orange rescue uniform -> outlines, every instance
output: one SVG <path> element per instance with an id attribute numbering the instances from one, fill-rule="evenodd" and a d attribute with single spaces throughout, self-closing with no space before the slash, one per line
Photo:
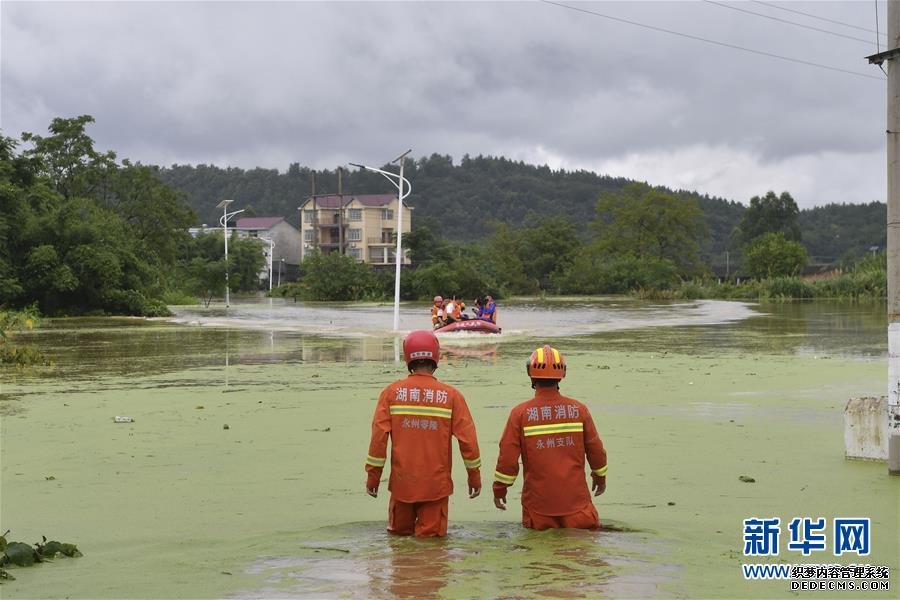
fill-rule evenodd
<path id="1" fill-rule="evenodd" d="M 588 409 L 582 402 L 561 395 L 557 388 L 537 388 L 534 398 L 513 408 L 500 441 L 500 452 L 494 478 L 494 488 L 505 495 L 505 488 L 513 484 L 518 476 L 520 454 L 522 459 L 524 482 L 522 495 L 523 525 L 530 528 L 541 529 L 561 527 L 598 528 L 599 522 L 585 479 L 585 456 L 589 464 L 592 475 L 601 478 L 604 484 L 607 471 L 607 455 Z"/>
<path id="2" fill-rule="evenodd" d="M 433 326 L 435 327 L 442 323 L 443 315 L 443 307 L 439 307 L 435 305 L 431 307 L 431 318 Z"/>
<path id="3" fill-rule="evenodd" d="M 391 492 L 388 532 L 404 535 L 415 534 L 420 536 L 445 535 L 447 527 L 447 499 L 453 490 L 451 436 L 456 437 L 468 474 L 469 486 L 481 487 L 480 471 L 481 461 L 474 423 L 463 395 L 453 387 L 439 381 L 432 375 L 418 373 L 393 383 L 384 389 L 379 397 L 372 424 L 372 433 L 365 469 L 371 478 L 380 478 L 387 456 L 388 438 L 392 445 L 390 460 L 391 468 L 388 488 Z"/>

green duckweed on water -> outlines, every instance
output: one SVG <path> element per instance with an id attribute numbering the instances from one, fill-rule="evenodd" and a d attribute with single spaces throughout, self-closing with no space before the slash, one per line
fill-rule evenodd
<path id="1" fill-rule="evenodd" d="M 445 540 L 396 539 L 385 534 L 387 492 L 375 500 L 365 495 L 363 466 L 376 394 L 404 370 L 393 359 L 393 340 L 268 339 L 267 335 L 230 331 L 231 350 L 225 367 L 221 331 L 181 328 L 205 339 L 195 346 L 179 337 L 185 353 L 204 347 L 208 359 L 174 361 L 166 347 L 169 328 L 152 324 L 104 349 L 105 336 L 87 331 L 86 359 L 115 368 L 78 369 L 63 357 L 51 375 L 18 376 L 0 387 L 0 433 L 2 445 L 0 525 L 18 532 L 52 532 L 61 539 L 77 540 L 84 557 L 10 571 L 17 579 L 1 583 L 0 595 L 7 598 L 560 597 L 792 598 L 787 581 L 746 582 L 741 572 L 743 518 L 869 516 L 872 520 L 872 553 L 864 559 L 787 553 L 753 562 L 870 563 L 898 569 L 900 479 L 887 477 L 885 464 L 844 460 L 841 415 L 847 398 L 883 393 L 887 364 L 883 356 L 749 350 L 733 342 L 711 345 L 696 342 L 705 335 L 688 327 L 586 339 L 560 338 L 553 343 L 567 351 L 570 372 L 561 389 L 589 405 L 609 453 L 608 487 L 596 503 L 605 527 L 601 532 L 523 530 L 517 521 L 521 478 L 510 493 L 510 511 L 495 510 L 489 489 L 500 434 L 511 406 L 530 397 L 522 359 L 535 340 L 463 348 L 444 359 L 437 376 L 464 391 L 477 424 L 483 459 L 484 493 L 474 501 L 457 492 L 450 500 L 450 532 Z M 129 369 L 114 356 L 143 356 L 120 342 L 137 339 L 169 365 L 163 369 Z M 459 456 L 454 471 L 458 489 L 465 484 Z M 708 335 L 755 335 L 725 328 Z M 894 589 L 865 596 L 897 597 Z M 115 416 L 132 416 L 133 422 L 115 423 Z"/>

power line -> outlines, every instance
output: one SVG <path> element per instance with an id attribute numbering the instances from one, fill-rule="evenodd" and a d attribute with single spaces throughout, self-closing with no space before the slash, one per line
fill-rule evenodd
<path id="1" fill-rule="evenodd" d="M 752 49 L 737 45 L 692 35 L 660 27 L 645 24 L 618 17 L 612 16 L 582 8 L 571 6 L 550 0 L 540 0 L 541 2 L 578 12 L 584 13 L 635 26 L 702 42 L 738 50 L 781 60 L 834 71 L 861 77 L 883 81 L 884 77 L 876 76 L 804 60 L 784 56 L 764 51 Z"/>
<path id="2" fill-rule="evenodd" d="M 739 7 L 729 5 L 712 0 L 702 0 L 705 2 L 720 7 L 759 17 L 768 19 L 783 23 L 792 25 L 806 29 L 860 42 L 870 45 L 872 41 L 831 31 L 772 16 L 747 10 Z"/>
<path id="3" fill-rule="evenodd" d="M 756 3 L 773 8 L 805 16 L 827 22 L 867 32 L 871 33 L 875 33 L 886 37 L 886 34 L 873 30 L 839 21 L 830 19 L 816 15 L 788 8 L 772 3 L 767 2 L 760 0 L 750 0 Z"/>

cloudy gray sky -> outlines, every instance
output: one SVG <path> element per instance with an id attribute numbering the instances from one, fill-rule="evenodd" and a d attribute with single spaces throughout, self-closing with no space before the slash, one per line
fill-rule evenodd
<path id="1" fill-rule="evenodd" d="M 328 169 L 351 161 L 381 165 L 409 147 L 415 155 L 500 155 L 557 168 L 585 169 L 744 201 L 769 189 L 790 191 L 802 208 L 826 203 L 885 201 L 885 77 L 863 57 L 876 52 L 876 2 L 567 2 L 366 2 L 4 2 L 0 3 L 0 125 L 7 136 L 44 132 L 53 117 L 92 114 L 97 121 L 90 131 L 99 149 L 114 149 L 121 158 L 162 165 L 178 163 L 286 169 L 291 162 Z M 829 69 L 734 49 L 684 36 L 691 36 L 825 66 Z M 886 2 L 878 2 L 878 29 L 885 32 Z"/>

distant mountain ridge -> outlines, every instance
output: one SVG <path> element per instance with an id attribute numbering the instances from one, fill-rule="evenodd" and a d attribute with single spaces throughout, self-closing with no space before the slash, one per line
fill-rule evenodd
<path id="1" fill-rule="evenodd" d="M 405 174 L 413 188 L 406 202 L 415 209 L 414 222 L 440 223 L 441 234 L 450 239 L 475 241 L 490 234 L 490 222 L 499 220 L 513 227 L 523 226 L 544 215 L 565 215 L 587 234 L 587 224 L 595 218 L 595 206 L 600 193 L 617 191 L 632 180 L 584 171 L 555 170 L 498 157 L 465 155 L 456 165 L 450 156 L 436 154 L 405 163 Z M 298 224 L 298 206 L 311 194 L 311 183 L 315 172 L 316 194 L 333 194 L 339 192 L 337 170 L 314 171 L 293 162 L 284 174 L 275 169 L 222 168 L 208 165 L 175 165 L 157 170 L 162 182 L 183 193 L 185 202 L 199 215 L 201 223 L 216 224 L 221 214 L 214 206 L 223 198 L 235 199 L 234 208 L 246 208 L 246 216 L 284 216 L 290 223 Z M 883 250 L 886 244 L 886 204 L 877 202 L 865 204 L 834 204 L 802 210 L 799 217 L 804 243 L 815 263 L 836 263 L 843 258 L 862 256 L 875 246 Z M 731 238 L 745 208 L 743 203 L 684 190 L 667 190 L 679 197 L 694 198 L 702 209 L 710 234 L 701 249 L 701 257 L 711 266 L 724 264 L 726 251 L 737 251 Z M 341 191 L 347 194 L 396 193 L 390 182 L 377 173 L 355 170 L 342 172 Z M 763 184 L 758 192 L 759 196 L 769 190 Z"/>

